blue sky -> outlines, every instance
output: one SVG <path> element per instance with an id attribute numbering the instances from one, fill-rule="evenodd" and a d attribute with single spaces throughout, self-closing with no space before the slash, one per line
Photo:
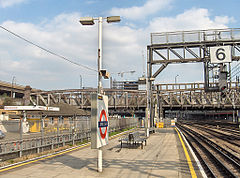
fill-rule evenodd
<path id="1" fill-rule="evenodd" d="M 1 13 L 0 20 L 3 21 L 8 20 L 12 20 L 20 22 L 30 22 L 36 24 L 43 20 L 47 18 L 53 18 L 59 14 L 63 13 L 67 13 L 78 12 L 84 15 L 95 16 L 107 16 L 108 11 L 113 7 L 122 8 L 126 8 L 134 6 L 139 6 L 143 5 L 147 1 L 143 0 L 132 1 L 128 0 L 74 0 L 58 0 L 60 1 L 52 0 L 26 0 L 21 3 L 17 3 L 6 7 L 1 9 Z M 230 16 L 237 18 L 239 14 L 238 13 L 238 9 L 240 2 L 237 0 L 220 1 L 216 0 L 175 0 L 171 5 L 170 10 L 165 10 L 157 12 L 153 16 L 163 15 L 168 16 L 175 16 L 175 15 L 193 7 L 198 8 L 205 8 L 210 10 L 212 16 Z M 1 0 L 2 3 L 5 0 Z"/>
<path id="2" fill-rule="evenodd" d="M 197 30 L 219 28 L 236 28 L 240 27 L 239 14 L 238 8 L 240 4 L 239 0 L 218 1 L 214 0 L 139 0 L 132 1 L 128 0 L 46 0 L 0 0 L 0 25 L 20 35 L 37 44 L 66 57 L 74 61 L 92 68 L 96 68 L 97 44 L 97 26 L 87 27 L 82 27 L 78 21 L 80 17 L 87 16 L 99 16 L 120 15 L 122 19 L 121 23 L 115 24 L 104 24 L 104 35 L 103 39 L 104 55 L 104 67 L 111 72 L 113 77 L 117 80 L 135 80 L 143 74 L 143 55 L 146 56 L 146 47 L 150 42 L 150 33 L 180 30 Z M 79 75 L 83 75 L 83 85 L 87 87 L 96 87 L 96 73 L 73 65 L 49 54 L 14 37 L 1 29 L 0 32 L 0 80 L 11 82 L 13 76 L 16 77 L 17 83 L 47 90 L 54 89 L 79 88 Z M 201 64 L 197 65 L 181 65 L 168 67 L 158 78 L 155 82 L 162 83 L 169 83 L 174 82 L 174 76 L 179 73 L 178 82 L 186 82 L 203 81 Z M 136 70 L 134 74 L 125 74 L 122 79 L 117 72 Z M 191 76 L 187 75 L 186 71 L 194 73 Z M 105 87 L 109 86 L 109 81 L 105 81 Z"/>

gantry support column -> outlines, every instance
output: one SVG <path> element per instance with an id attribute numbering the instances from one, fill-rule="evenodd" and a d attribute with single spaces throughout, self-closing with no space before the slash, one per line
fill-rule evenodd
<path id="1" fill-rule="evenodd" d="M 153 52 L 152 48 L 148 47 L 147 50 L 147 81 L 146 79 L 147 87 L 147 104 L 148 112 L 150 112 L 150 127 L 153 127 L 154 125 L 153 112 L 152 95 L 152 80 L 151 82 L 152 74 L 152 62 Z"/>

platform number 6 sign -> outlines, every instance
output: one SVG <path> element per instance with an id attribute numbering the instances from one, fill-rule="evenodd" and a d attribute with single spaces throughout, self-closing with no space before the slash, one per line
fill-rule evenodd
<path id="1" fill-rule="evenodd" d="M 231 47 L 232 46 L 218 46 L 216 47 L 211 47 L 210 50 L 210 55 L 211 63 L 228 63 L 232 62 Z"/>

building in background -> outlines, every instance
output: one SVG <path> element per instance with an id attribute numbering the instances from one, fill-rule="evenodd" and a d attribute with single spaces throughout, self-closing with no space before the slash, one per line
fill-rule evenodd
<path id="1" fill-rule="evenodd" d="M 137 81 L 118 81 L 114 80 L 112 84 L 112 89 L 132 90 L 138 90 L 139 88 L 139 82 Z"/>

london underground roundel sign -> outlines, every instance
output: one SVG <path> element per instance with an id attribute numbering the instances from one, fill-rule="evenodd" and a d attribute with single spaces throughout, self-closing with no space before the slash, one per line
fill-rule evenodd
<path id="1" fill-rule="evenodd" d="M 100 114 L 100 119 L 98 123 L 99 131 L 100 129 L 100 134 L 102 139 L 106 139 L 105 138 L 107 134 L 108 121 L 107 118 L 108 120 L 107 116 L 106 111 L 103 109 Z"/>
<path id="2" fill-rule="evenodd" d="M 108 132 L 109 128 L 108 107 L 108 97 L 104 95 L 93 93 L 95 94 L 91 94 L 91 147 L 92 149 L 96 149 L 106 145 L 108 144 L 108 136 L 109 138 Z"/>

